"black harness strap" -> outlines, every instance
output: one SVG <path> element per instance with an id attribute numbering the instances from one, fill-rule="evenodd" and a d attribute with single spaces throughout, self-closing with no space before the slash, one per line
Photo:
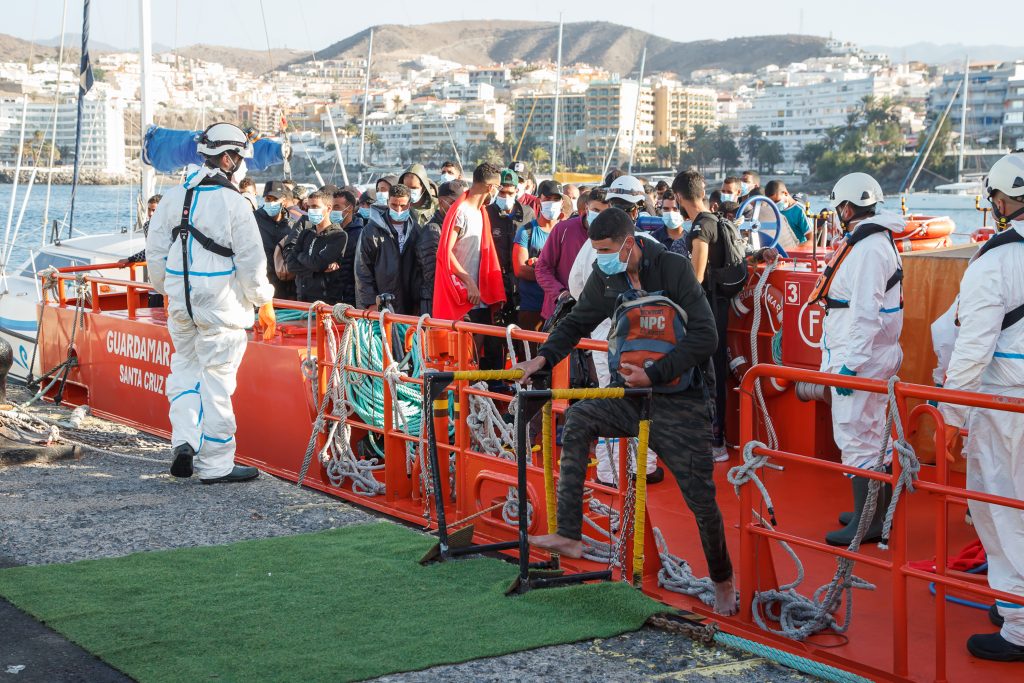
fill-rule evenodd
<path id="1" fill-rule="evenodd" d="M 186 309 L 190 319 L 194 319 L 191 302 L 190 291 L 190 280 L 188 250 L 188 237 L 190 236 L 206 250 L 223 257 L 230 258 L 234 256 L 234 252 L 229 248 L 219 244 L 192 225 L 190 214 L 195 188 L 188 188 L 184 198 L 181 220 L 178 226 L 173 229 L 171 235 L 172 245 L 175 240 L 180 241 L 182 253 L 182 266 L 184 290 Z M 199 185 L 217 185 L 237 191 L 227 180 L 222 178 L 219 174 L 203 179 Z"/>
<path id="2" fill-rule="evenodd" d="M 1024 237 L 1017 230 L 1010 228 L 998 234 L 983 244 L 975 258 L 979 258 L 991 250 L 1000 246 L 1020 242 L 1024 242 Z M 1024 319 L 1024 303 L 1009 312 L 1004 316 L 1001 326 L 1001 330 L 1005 330 Z M 957 315 L 956 325 L 959 326 L 959 319 Z"/>
<path id="3" fill-rule="evenodd" d="M 898 252 L 891 231 L 883 226 L 875 224 L 870 224 L 857 229 L 847 240 L 847 245 L 852 248 L 858 242 L 871 235 L 879 233 L 885 233 L 893 247 Z M 904 275 L 902 268 L 898 267 L 892 276 L 887 280 L 885 291 L 887 293 L 903 281 Z M 824 300 L 827 309 L 845 309 L 850 307 L 849 302 L 825 296 Z M 899 308 L 902 310 L 904 306 L 902 295 Z M 826 272 L 826 276 L 834 276 L 834 272 L 830 273 Z"/>

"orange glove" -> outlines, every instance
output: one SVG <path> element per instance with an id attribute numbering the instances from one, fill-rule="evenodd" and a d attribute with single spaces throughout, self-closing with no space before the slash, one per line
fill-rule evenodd
<path id="1" fill-rule="evenodd" d="M 944 432 L 944 436 L 946 448 L 946 459 L 950 462 L 955 462 L 954 451 L 961 435 L 959 428 L 949 425 L 945 425 Z"/>
<path id="2" fill-rule="evenodd" d="M 258 309 L 258 319 L 264 330 L 263 335 L 263 339 L 267 341 L 273 338 L 276 333 L 276 315 L 272 302 L 269 302 Z"/>

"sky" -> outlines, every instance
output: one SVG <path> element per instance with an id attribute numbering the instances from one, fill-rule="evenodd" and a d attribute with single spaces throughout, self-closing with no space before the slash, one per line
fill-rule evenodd
<path id="1" fill-rule="evenodd" d="M 828 36 L 865 45 L 897 46 L 921 42 L 942 43 L 1024 45 L 1024 33 L 993 30 L 1006 25 L 991 21 L 1003 4 L 1011 17 L 1020 13 L 1013 0 L 990 0 L 983 15 L 973 16 L 961 0 L 841 0 L 732 0 L 729 4 L 688 0 L 587 0 L 559 5 L 556 1 L 521 0 L 515 3 L 402 0 L 359 2 L 343 0 L 152 0 L 153 43 L 172 47 L 203 43 L 265 50 L 268 37 L 271 46 L 303 50 L 320 49 L 372 25 L 474 19 L 558 21 L 560 11 L 567 22 L 599 19 L 630 26 L 678 41 L 792 33 Z M 48 39 L 60 34 L 60 17 L 65 0 L 4 0 L 4 21 L 0 31 L 28 39 Z M 122 48 L 138 46 L 138 0 L 91 0 L 91 39 Z M 68 0 L 67 33 L 80 33 L 82 0 Z M 261 16 L 261 5 L 266 14 L 266 23 Z"/>

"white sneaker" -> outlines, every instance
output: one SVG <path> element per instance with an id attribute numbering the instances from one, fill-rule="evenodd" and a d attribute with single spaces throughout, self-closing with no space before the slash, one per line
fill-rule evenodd
<path id="1" fill-rule="evenodd" d="M 712 446 L 712 453 L 714 462 L 724 462 L 729 460 L 729 453 L 726 447 L 724 445 L 720 446 Z"/>

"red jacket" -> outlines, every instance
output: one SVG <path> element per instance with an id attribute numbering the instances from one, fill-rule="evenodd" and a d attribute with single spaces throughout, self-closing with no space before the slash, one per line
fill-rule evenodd
<path id="1" fill-rule="evenodd" d="M 432 314 L 434 318 L 457 321 L 461 320 L 475 306 L 469 302 L 466 288 L 454 273 L 451 267 L 448 244 L 460 206 L 467 199 L 468 191 L 452 204 L 444 218 L 437 255 Z M 489 305 L 495 305 L 505 302 L 505 292 L 500 265 L 491 232 L 488 213 L 483 206 L 481 210 L 483 224 L 481 238 L 481 247 L 480 265 L 477 286 L 480 292 L 482 302 Z"/>

